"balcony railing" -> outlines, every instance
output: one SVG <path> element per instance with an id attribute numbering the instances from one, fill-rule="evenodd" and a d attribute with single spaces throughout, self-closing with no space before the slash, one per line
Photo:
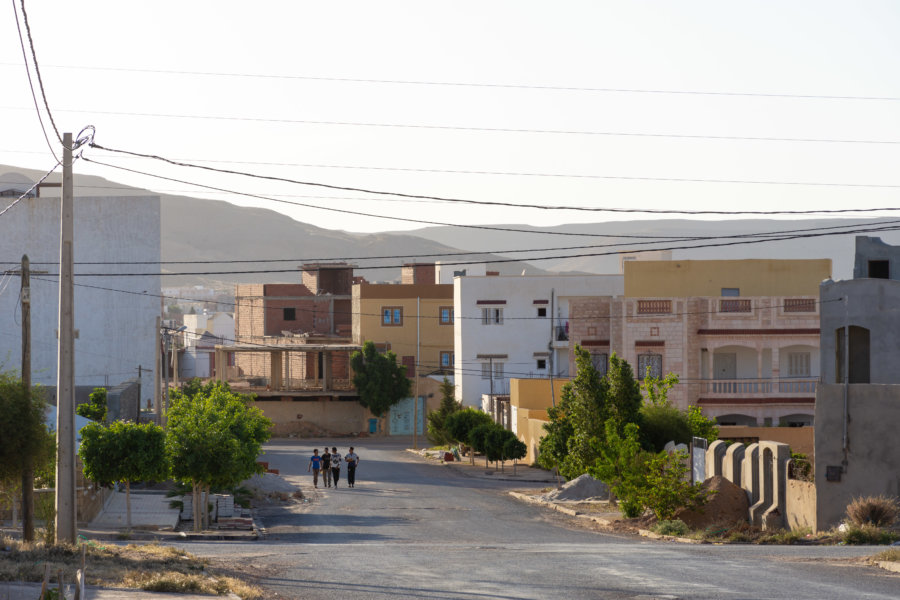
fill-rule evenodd
<path id="1" fill-rule="evenodd" d="M 771 395 L 775 394 L 782 395 L 786 394 L 795 395 L 815 395 L 817 379 L 809 379 L 791 378 L 789 379 L 745 379 L 723 380 L 706 380 L 702 384 L 703 393 L 719 395 Z"/>
<path id="2" fill-rule="evenodd" d="M 271 390 L 271 379 L 268 377 L 250 377 L 245 379 L 250 390 L 287 391 L 325 391 L 323 379 L 307 379 L 285 378 L 281 387 L 276 390 Z M 327 388 L 330 391 L 349 391 L 353 389 L 352 381 L 349 379 L 333 378 Z"/>
<path id="3" fill-rule="evenodd" d="M 748 313 L 752 312 L 752 305 L 750 299 L 721 299 L 719 302 L 719 313 Z"/>

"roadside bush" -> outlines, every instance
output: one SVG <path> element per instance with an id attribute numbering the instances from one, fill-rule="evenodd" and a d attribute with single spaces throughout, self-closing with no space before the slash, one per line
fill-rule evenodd
<path id="1" fill-rule="evenodd" d="M 900 562 L 900 548 L 894 548 L 880 552 L 871 558 L 875 559 L 873 560 L 879 561 Z"/>
<path id="2" fill-rule="evenodd" d="M 873 525 L 868 524 L 863 526 L 851 525 L 844 531 L 839 533 L 840 540 L 849 545 L 883 545 L 890 544 L 900 538 L 896 533 L 883 529 Z"/>
<path id="3" fill-rule="evenodd" d="M 660 521 L 653 526 L 652 530 L 657 534 L 680 537 L 684 537 L 690 533 L 690 529 L 687 524 L 679 519 L 667 520 Z"/>
<path id="4" fill-rule="evenodd" d="M 849 522 L 858 527 L 869 525 L 877 527 L 891 527 L 897 520 L 900 515 L 900 506 L 895 498 L 882 495 L 855 498 L 846 508 L 846 512 Z"/>
<path id="5" fill-rule="evenodd" d="M 450 414 L 444 421 L 444 428 L 447 432 L 452 440 L 461 444 L 469 444 L 470 432 L 480 425 L 492 423 L 491 417 L 488 414 L 474 408 L 468 407 Z"/>
<path id="6" fill-rule="evenodd" d="M 709 491 L 698 484 L 692 483 L 686 476 L 690 470 L 687 453 L 682 451 L 671 453 L 663 451 L 650 458 L 647 464 L 646 487 L 642 492 L 643 505 L 652 510 L 660 521 L 671 519 L 677 510 L 681 508 L 694 509 L 704 504 L 708 500 Z"/>
<path id="7" fill-rule="evenodd" d="M 427 436 L 430 442 L 438 446 L 449 445 L 452 440 L 450 435 L 446 428 L 446 421 L 449 416 L 461 410 L 462 408 L 461 404 L 456 401 L 454 396 L 455 390 L 455 386 L 445 377 L 440 387 L 442 396 L 440 406 L 438 410 L 429 412 L 427 416 Z"/>
<path id="8" fill-rule="evenodd" d="M 661 452 L 669 441 L 677 443 L 691 444 L 691 431 L 686 414 L 671 405 L 646 404 L 641 407 L 639 426 L 640 430 L 641 444 L 644 449 L 653 452 Z"/>

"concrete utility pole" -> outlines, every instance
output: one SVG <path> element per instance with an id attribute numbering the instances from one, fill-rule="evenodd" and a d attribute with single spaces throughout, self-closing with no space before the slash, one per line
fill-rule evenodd
<path id="1" fill-rule="evenodd" d="M 414 450 L 418 450 L 418 422 L 419 386 L 419 372 L 420 350 L 420 298 L 417 296 L 417 313 L 416 317 L 417 329 L 417 340 L 415 366 L 414 370 L 415 384 L 413 431 L 413 442 Z"/>
<path id="2" fill-rule="evenodd" d="M 72 133 L 65 133 L 63 137 L 63 170 L 61 212 L 59 283 L 58 357 L 57 372 L 57 456 L 56 479 L 56 543 L 75 544 L 76 538 L 75 430 L 74 410 L 75 402 L 74 369 L 74 301 L 73 262 L 74 228 L 72 156 Z"/>
<path id="3" fill-rule="evenodd" d="M 154 391 L 153 402 L 154 402 L 155 420 L 157 425 L 162 425 L 161 414 L 161 375 L 162 371 L 161 348 L 161 317 L 157 315 L 156 322 L 155 351 Z"/>
<path id="4" fill-rule="evenodd" d="M 30 275 L 30 262 L 27 255 L 23 255 L 21 267 L 21 290 L 22 330 L 22 358 L 21 369 L 24 392 L 24 401 L 31 404 L 31 360 Z M 22 504 L 23 526 L 23 540 L 27 542 L 34 541 L 34 515 L 33 486 L 34 480 L 33 463 L 31 457 L 26 457 L 27 463 L 23 466 L 22 477 Z"/>

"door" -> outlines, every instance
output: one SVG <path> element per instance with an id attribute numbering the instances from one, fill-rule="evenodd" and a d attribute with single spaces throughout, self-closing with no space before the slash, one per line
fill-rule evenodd
<path id="1" fill-rule="evenodd" d="M 415 408 L 413 402 L 413 398 L 404 398 L 397 404 L 392 407 L 389 412 L 390 435 L 412 435 L 413 431 L 412 427 Z M 419 396 L 417 435 L 424 435 L 425 413 L 425 400 L 424 396 Z"/>
<path id="2" fill-rule="evenodd" d="M 713 359 L 714 379 L 732 380 L 737 378 L 736 373 L 737 357 L 736 353 L 715 353 Z"/>

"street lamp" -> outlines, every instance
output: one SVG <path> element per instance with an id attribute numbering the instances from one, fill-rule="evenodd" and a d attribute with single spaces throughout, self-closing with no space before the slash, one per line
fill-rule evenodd
<path id="1" fill-rule="evenodd" d="M 164 362 L 163 366 L 165 378 L 164 401 L 159 418 L 161 425 L 165 426 L 166 422 L 166 417 L 169 401 L 169 358 L 171 350 L 172 340 L 173 334 L 182 332 L 186 330 L 186 326 L 182 325 L 176 329 L 165 327 L 162 328 L 162 333 L 164 340 Z"/>

